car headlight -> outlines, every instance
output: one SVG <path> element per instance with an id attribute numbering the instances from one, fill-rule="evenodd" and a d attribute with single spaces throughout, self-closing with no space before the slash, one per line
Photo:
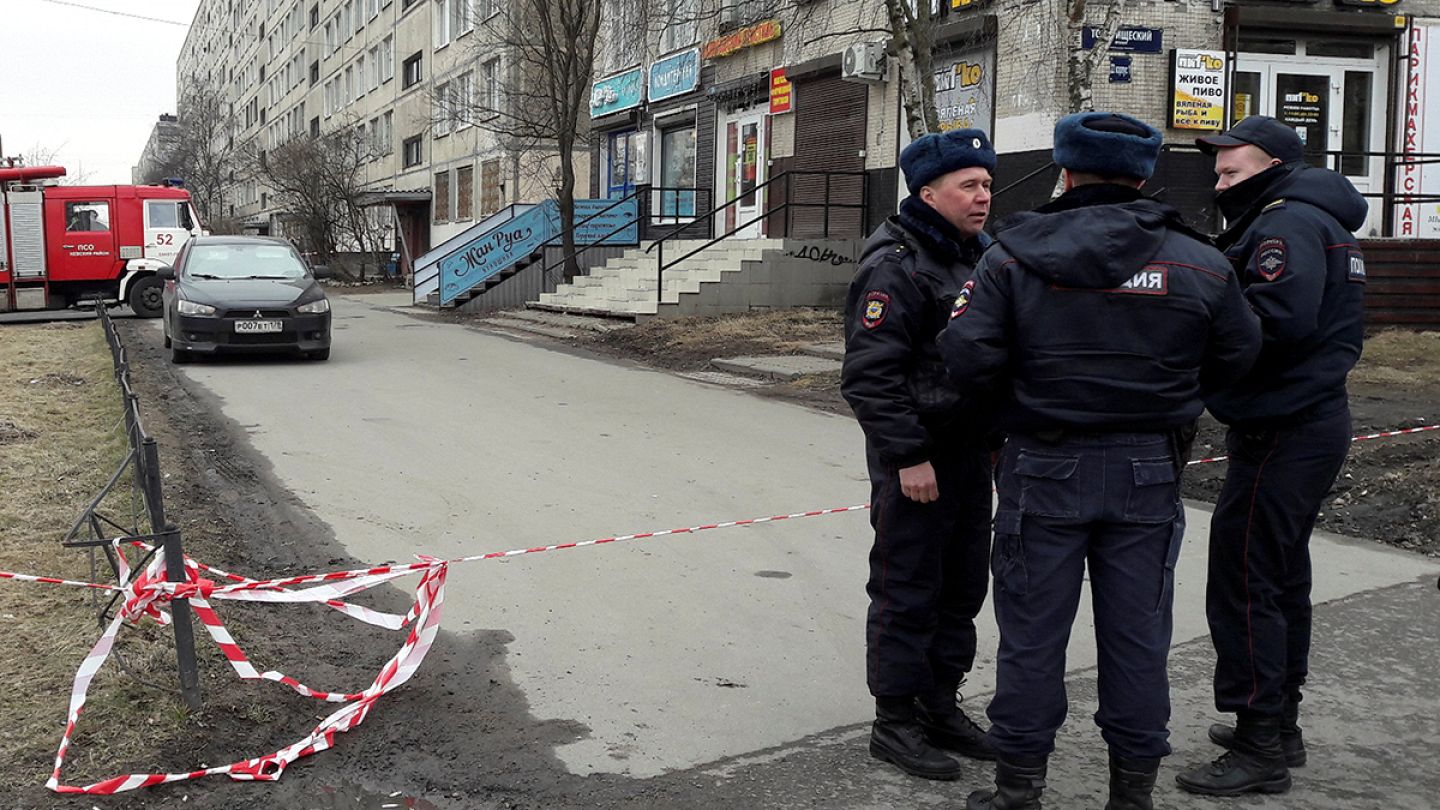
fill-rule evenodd
<path id="1" fill-rule="evenodd" d="M 177 308 L 179 313 L 185 315 L 214 315 L 217 311 L 215 307 L 190 301 L 183 299 L 177 299 Z"/>
<path id="2" fill-rule="evenodd" d="M 301 305 L 297 308 L 298 313 L 309 314 L 327 313 L 330 309 L 328 299 L 323 298 Z"/>

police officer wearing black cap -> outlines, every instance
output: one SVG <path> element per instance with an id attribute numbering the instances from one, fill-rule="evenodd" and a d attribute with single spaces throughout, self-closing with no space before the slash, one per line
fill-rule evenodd
<path id="1" fill-rule="evenodd" d="M 1187 791 L 1211 795 L 1285 792 L 1292 782 L 1287 768 L 1304 765 L 1306 756 L 1298 721 L 1301 688 L 1307 677 L 1311 627 L 1309 538 L 1321 505 L 1348 452 L 1351 425 L 1345 379 L 1362 351 L 1365 264 L 1353 232 L 1366 221 L 1367 202 L 1340 173 L 1305 165 L 1303 145 L 1295 130 L 1267 116 L 1250 116 L 1224 134 L 1196 139 L 1202 149 L 1216 156 L 1218 204 L 1229 226 L 1217 241 L 1237 269 L 1249 303 L 1261 318 L 1265 344 L 1250 374 L 1206 399 L 1211 413 L 1227 426 L 1228 472 L 1211 521 L 1207 614 L 1217 658 L 1214 686 L 1217 709 L 1237 714 L 1236 726 L 1213 725 L 1209 738 L 1229 751 L 1213 763 L 1179 775 L 1176 781 Z"/>
<path id="2" fill-rule="evenodd" d="M 1065 194 L 1039 209 L 999 223 L 995 244 L 981 260 L 940 340 L 945 362 L 965 401 L 997 391 L 1003 396 L 1000 424 L 1009 436 L 998 467 L 999 506 L 994 518 L 994 604 L 1001 637 L 988 738 L 998 755 L 994 790 L 971 793 L 967 808 L 1040 809 L 1049 752 L 1066 715 L 1065 653 L 1088 567 L 1098 654 L 1099 725 L 1110 754 L 1109 810 L 1149 810 L 1160 759 L 1170 753 L 1167 660 L 1172 631 L 1173 575 L 1184 527 L 1178 482 L 1204 392 L 1232 382 L 1247 370 L 1259 349 L 1259 328 L 1228 262 L 1171 207 L 1142 196 L 1138 188 L 1151 176 L 1161 146 L 1160 132 L 1130 116 L 1094 111 L 1067 116 L 1055 125 L 1054 162 L 1063 168 Z"/>
<path id="3" fill-rule="evenodd" d="M 973 128 L 920 137 L 904 149 L 899 160 L 911 194 L 866 243 L 845 308 L 846 351 L 840 388 L 866 435 L 866 457 L 872 487 L 871 522 L 875 532 L 867 591 L 871 599 L 867 623 L 867 682 L 877 704 L 869 751 L 916 777 L 950 780 L 960 776 L 960 765 L 941 748 L 979 759 L 993 759 L 982 730 L 957 706 L 957 691 L 975 661 L 977 638 L 974 620 L 987 594 L 991 475 L 982 419 L 959 408 L 934 340 L 947 321 L 965 281 L 988 240 L 981 231 L 988 215 L 995 154 L 985 133 Z"/>

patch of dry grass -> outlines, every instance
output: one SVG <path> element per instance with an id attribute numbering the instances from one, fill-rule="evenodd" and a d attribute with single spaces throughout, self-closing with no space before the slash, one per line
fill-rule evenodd
<path id="1" fill-rule="evenodd" d="M 1434 385 L 1440 378 L 1440 332 L 1426 332 L 1402 330 L 1387 330 L 1367 336 L 1362 358 L 1352 373 L 1351 377 L 1363 382 L 1400 385 Z"/>
<path id="2" fill-rule="evenodd" d="M 836 343 L 844 340 L 840 311 L 831 309 L 784 309 L 722 316 L 703 316 L 668 319 L 651 319 L 632 328 L 616 330 L 597 337 L 595 341 L 614 350 L 668 368 L 705 368 L 711 358 L 753 354 L 797 354 L 802 346 L 813 343 Z"/>
<path id="3" fill-rule="evenodd" d="M 0 537 L 0 570 L 91 581 L 90 554 L 60 546 L 61 538 L 125 456 L 127 442 L 119 423 L 121 408 L 111 358 L 98 322 L 85 325 L 11 325 L 0 327 Z M 7 650 L 0 658 L 0 680 L 7 696 L 0 703 L 0 789 L 38 786 L 47 778 L 65 721 L 72 677 L 99 633 L 91 594 L 74 588 L 0 580 L 0 632 Z M 71 757 L 78 770 L 100 774 L 115 767 L 147 735 L 178 722 L 172 697 L 142 688 L 118 672 L 112 661 L 97 677 Z M 137 670 L 164 683 L 175 667 L 162 633 L 147 629 L 121 632 Z M 130 487 L 124 486 L 102 505 L 102 513 L 126 524 L 136 507 Z M 102 558 L 96 580 L 110 581 L 110 570 Z"/>

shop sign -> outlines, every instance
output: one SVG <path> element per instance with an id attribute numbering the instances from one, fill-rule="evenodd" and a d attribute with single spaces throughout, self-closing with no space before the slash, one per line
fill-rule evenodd
<path id="1" fill-rule="evenodd" d="M 593 86 L 590 101 L 591 118 L 595 118 L 639 106 L 644 97 L 643 71 L 639 67 L 596 81 Z"/>
<path id="2" fill-rule="evenodd" d="M 948 56 L 936 55 L 934 79 L 936 108 L 940 132 L 961 128 L 978 128 L 990 133 L 992 129 L 994 102 L 994 75 L 995 53 L 993 47 L 962 50 Z"/>
<path id="3" fill-rule="evenodd" d="M 1327 131 L 1329 90 L 1329 76 L 1285 75 L 1276 79 L 1276 119 L 1295 130 L 1306 151 L 1323 155 L 1328 147 Z"/>
<path id="4" fill-rule="evenodd" d="M 1110 60 L 1109 83 L 1130 83 L 1132 78 L 1132 57 L 1126 56 L 1111 56 Z"/>
<path id="5" fill-rule="evenodd" d="M 966 11 L 982 7 L 989 4 L 991 0 L 949 0 L 950 9 L 956 11 Z"/>
<path id="6" fill-rule="evenodd" d="M 1397 5 L 1401 0 L 1335 0 L 1335 5 L 1340 6 L 1365 7 L 1375 8 L 1376 7 L 1389 7 Z"/>
<path id="7" fill-rule="evenodd" d="M 699 84 L 699 48 L 692 49 L 653 62 L 649 71 L 649 98 L 652 102 L 666 99 L 692 92 Z"/>
<path id="8" fill-rule="evenodd" d="M 793 108 L 793 88 L 786 75 L 785 68 L 781 67 L 770 70 L 770 90 L 769 95 L 770 111 L 771 115 L 791 112 Z"/>
<path id="9" fill-rule="evenodd" d="M 1163 48 L 1163 29 L 1123 26 L 1116 31 L 1110 45 L 1110 50 L 1141 53 L 1161 53 Z M 1102 32 L 1100 26 L 1086 26 L 1082 32 L 1082 47 L 1087 50 L 1092 49 L 1096 44 Z"/>
<path id="10" fill-rule="evenodd" d="M 1440 92 L 1440 24 L 1422 24 L 1418 22 L 1410 29 L 1407 58 L 1409 66 L 1406 88 L 1402 154 L 1407 156 L 1440 151 L 1440 102 L 1432 103 L 1428 96 L 1432 90 Z M 1440 238 L 1440 205 L 1435 202 L 1410 202 L 1411 195 L 1440 195 L 1440 164 L 1416 163 L 1406 159 L 1398 167 L 1397 192 L 1403 202 L 1395 207 L 1395 235 L 1402 238 Z"/>
<path id="11" fill-rule="evenodd" d="M 1227 58 L 1225 53 L 1217 51 L 1177 49 L 1171 51 L 1171 74 L 1172 94 L 1168 126 L 1178 129 L 1223 130 L 1226 93 Z"/>
<path id="12" fill-rule="evenodd" d="M 772 19 L 748 27 L 705 43 L 701 49 L 701 54 L 706 60 L 729 56 L 745 48 L 751 47 L 778 39 L 782 35 L 781 22 L 777 19 Z"/>

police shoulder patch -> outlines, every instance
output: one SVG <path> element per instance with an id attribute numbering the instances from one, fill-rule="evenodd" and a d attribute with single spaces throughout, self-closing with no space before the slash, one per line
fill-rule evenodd
<path id="1" fill-rule="evenodd" d="M 872 290 L 866 293 L 861 313 L 863 326 L 867 329 L 874 329 L 881 325 L 885 319 L 889 309 L 890 297 L 887 293 L 877 290 Z"/>
<path id="2" fill-rule="evenodd" d="M 1286 206 L 1286 202 L 1285 198 L 1280 198 L 1267 203 L 1262 209 L 1262 213 L 1284 208 Z"/>
<path id="3" fill-rule="evenodd" d="M 952 320 L 964 314 L 968 307 L 972 297 L 975 284 L 974 279 L 966 281 L 957 295 L 953 305 L 950 317 Z"/>
<path id="4" fill-rule="evenodd" d="M 1354 283 L 1365 284 L 1367 279 L 1363 254 L 1355 250 L 1348 252 L 1348 260 L 1347 281 Z"/>
<path id="5" fill-rule="evenodd" d="M 1266 281 L 1273 281 L 1281 275 L 1285 268 L 1287 260 L 1287 248 L 1285 240 L 1279 236 L 1260 241 L 1255 250 L 1254 269 L 1259 276 Z"/>

